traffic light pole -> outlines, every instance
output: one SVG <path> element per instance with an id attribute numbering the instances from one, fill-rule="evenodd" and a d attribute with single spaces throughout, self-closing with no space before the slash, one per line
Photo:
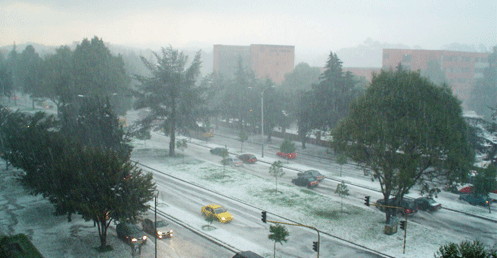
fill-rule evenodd
<path id="1" fill-rule="evenodd" d="M 274 223 L 277 224 L 281 224 L 297 226 L 310 228 L 316 230 L 316 231 L 318 235 L 317 248 L 317 258 L 319 258 L 320 239 L 320 235 L 319 230 L 314 227 L 301 224 L 297 224 L 291 223 L 282 222 L 266 220 L 266 222 Z"/>
<path id="2" fill-rule="evenodd" d="M 404 230 L 404 237 L 403 250 L 403 254 L 405 254 L 406 241 L 407 225 L 407 213 L 404 208 L 400 207 L 383 205 L 378 204 L 374 203 L 375 204 L 370 204 L 370 196 L 365 196 L 365 205 L 368 206 L 373 205 L 371 206 L 384 207 L 396 209 L 403 210 L 405 215 L 405 226 L 403 230 Z"/>

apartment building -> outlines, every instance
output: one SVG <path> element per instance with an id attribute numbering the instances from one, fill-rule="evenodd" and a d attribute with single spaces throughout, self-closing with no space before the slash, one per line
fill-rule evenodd
<path id="1" fill-rule="evenodd" d="M 447 79 L 447 83 L 451 86 L 454 93 L 460 100 L 464 101 L 469 99 L 475 80 L 479 78 L 483 77 L 483 71 L 488 65 L 488 53 L 466 52 L 438 50 L 423 50 L 401 49 L 383 49 L 382 69 L 394 69 L 400 63 L 402 66 L 411 70 L 426 70 L 428 62 L 433 60 L 438 62 L 445 73 Z"/>
<path id="2" fill-rule="evenodd" d="M 295 46 L 275 45 L 253 44 L 249 46 L 219 45 L 214 45 L 213 56 L 213 68 L 214 72 L 228 76 L 233 76 L 241 60 L 242 66 L 253 71 L 256 77 L 260 79 L 267 78 L 271 79 L 275 83 L 280 84 L 283 82 L 285 74 L 292 72 L 294 68 L 295 50 Z"/>

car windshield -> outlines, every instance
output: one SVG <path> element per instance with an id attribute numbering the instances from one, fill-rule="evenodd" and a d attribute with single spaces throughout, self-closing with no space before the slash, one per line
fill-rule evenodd
<path id="1" fill-rule="evenodd" d="M 214 210 L 215 214 L 220 214 L 226 212 L 226 209 L 225 209 L 221 207 L 220 207 L 218 208 L 217 208 Z"/>
<path id="2" fill-rule="evenodd" d="M 157 226 L 157 228 L 164 227 L 165 227 L 169 224 L 164 221 L 157 221 L 156 225 L 157 224 L 156 228 Z"/>

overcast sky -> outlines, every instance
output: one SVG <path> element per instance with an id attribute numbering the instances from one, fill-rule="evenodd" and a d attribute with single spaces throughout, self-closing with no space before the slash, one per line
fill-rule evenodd
<path id="1" fill-rule="evenodd" d="M 85 38 L 99 37 L 108 43 L 153 48 L 162 46 L 204 48 L 214 44 L 237 45 L 264 44 L 293 45 L 299 51 L 328 53 L 342 48 L 360 45 L 367 39 L 394 44 L 398 43 L 428 49 L 439 49 L 444 45 L 456 42 L 461 44 L 493 46 L 497 45 L 497 0 L 491 0 L 369 0 L 284 0 L 219 0 L 215 1 L 205 0 L 129 0 L 125 1 L 109 0 L 0 0 L 0 46 L 31 42 L 49 45 L 67 45 Z"/>

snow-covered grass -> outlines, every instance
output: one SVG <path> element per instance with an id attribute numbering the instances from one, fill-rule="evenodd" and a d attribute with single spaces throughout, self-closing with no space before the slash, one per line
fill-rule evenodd
<path id="1" fill-rule="evenodd" d="M 355 197 L 351 196 L 343 198 L 343 214 L 340 210 L 340 197 L 332 192 L 326 195 L 319 194 L 314 191 L 295 186 L 287 182 L 278 182 L 278 193 L 275 193 L 275 183 L 257 175 L 246 173 L 234 168 L 227 167 L 223 175 L 223 166 L 190 156 L 190 147 L 185 150 L 185 164 L 182 158 L 165 158 L 167 142 L 153 139 L 145 141 L 134 140 L 133 159 L 152 167 L 188 181 L 219 191 L 274 214 L 280 215 L 367 247 L 398 257 L 432 257 L 441 244 L 466 240 L 466 236 L 451 231 L 439 230 L 417 223 L 410 223 L 407 236 L 406 254 L 402 254 L 403 230 L 393 235 L 383 235 L 385 216 L 373 207 L 366 207 Z M 15 180 L 15 171 L 1 169 L 0 202 L 0 232 L 6 234 L 25 233 L 45 257 L 129 257 L 130 248 L 114 236 L 107 239 L 114 248 L 114 252 L 96 254 L 94 248 L 100 245 L 97 232 L 92 222 L 85 222 L 78 215 L 73 216 L 73 222 L 67 223 L 66 217 L 56 217 L 52 215 L 54 209 L 44 198 L 28 195 Z M 497 219 L 497 214 L 494 210 L 490 215 L 487 208 L 472 206 L 457 200 L 457 194 L 442 192 L 437 200 L 445 207 L 461 210 L 470 213 Z M 373 189 L 379 189 L 379 183 L 346 175 L 338 178 L 334 172 L 320 169 L 325 176 L 364 186 Z M 226 242 L 252 250 L 257 250 L 249 243 L 241 243 L 242 240 L 226 231 L 217 230 L 216 235 Z M 186 214 L 177 207 L 170 207 L 166 210 L 179 219 Z M 195 221 L 198 227 L 206 224 L 196 216 L 191 216 L 187 221 Z M 300 170 L 310 169 L 293 161 L 291 166 Z M 145 258 L 151 253 L 150 246 L 142 250 Z M 265 161 L 272 162 L 277 159 L 266 157 Z M 431 216 L 426 213 L 418 216 Z M 114 234 L 111 229 L 109 236 Z M 177 153 L 183 155 L 182 150 Z"/>
<path id="2" fill-rule="evenodd" d="M 463 236 L 459 236 L 435 229 L 416 223 L 410 223 L 407 238 L 406 254 L 402 254 L 403 238 L 403 230 L 393 235 L 385 235 L 383 232 L 385 220 L 385 215 L 374 208 L 364 206 L 361 201 L 353 200 L 354 197 L 344 197 L 343 202 L 343 214 L 340 210 L 340 197 L 333 193 L 326 195 L 319 194 L 314 191 L 292 185 L 286 182 L 278 182 L 278 193 L 275 193 L 276 183 L 260 176 L 240 171 L 235 168 L 226 167 L 224 173 L 221 165 L 188 157 L 184 165 L 181 158 L 170 158 L 164 157 L 165 149 L 147 148 L 141 142 L 134 142 L 135 148 L 133 156 L 142 163 L 180 178 L 206 187 L 228 195 L 260 208 L 310 226 L 361 245 L 383 252 L 396 257 L 432 257 L 440 246 L 449 242 L 459 242 L 467 239 Z M 485 213 L 485 208 L 472 206 L 453 200 L 457 197 L 449 193 L 442 193 L 438 199 L 445 207 L 460 209 L 481 215 L 485 214 L 495 219 L 496 215 Z M 342 177 L 344 181 L 367 186 L 371 188 L 379 188 L 376 182 L 349 177 Z"/>

